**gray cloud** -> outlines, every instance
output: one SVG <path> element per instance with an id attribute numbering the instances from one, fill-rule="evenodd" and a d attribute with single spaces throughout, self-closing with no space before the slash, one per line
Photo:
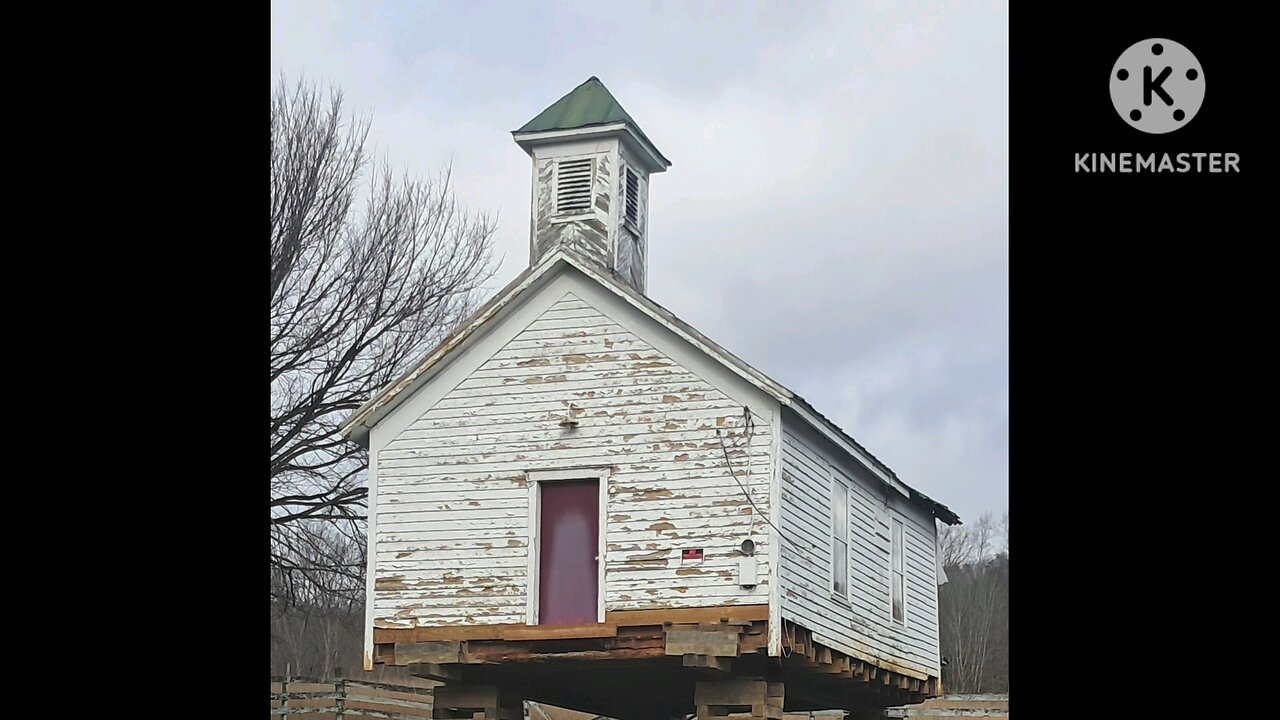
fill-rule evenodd
<path id="1" fill-rule="evenodd" d="M 333 81 L 344 89 L 351 107 L 374 112 L 372 140 L 396 165 L 425 174 L 453 159 L 458 192 L 473 207 L 500 211 L 499 250 L 506 255 L 495 290 L 527 264 L 529 161 L 508 133 L 590 75 L 599 76 L 675 165 L 651 184 L 650 296 L 816 405 L 915 486 L 969 517 L 1006 507 L 1008 492 L 1008 61 L 1006 3 L 879 2 L 818 4 L 740 3 L 520 4 L 318 3 L 272 3 L 272 71 Z"/>

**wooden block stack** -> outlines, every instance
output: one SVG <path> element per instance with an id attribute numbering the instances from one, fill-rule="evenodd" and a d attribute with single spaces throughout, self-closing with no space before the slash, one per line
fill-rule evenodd
<path id="1" fill-rule="evenodd" d="M 698 720 L 708 720 L 712 718 L 745 718 L 757 719 L 772 718 L 779 719 L 783 717 L 784 688 L 782 683 L 767 682 L 763 680 L 717 680 L 697 683 L 695 687 L 695 702 Z"/>
<path id="2" fill-rule="evenodd" d="M 437 687 L 434 691 L 433 718 L 437 720 L 521 720 L 524 715 L 523 704 L 519 699 L 511 698 L 494 686 L 446 686 Z"/>
<path id="3" fill-rule="evenodd" d="M 686 667 L 707 668 L 724 672 L 728 672 L 731 668 L 732 658 L 738 657 L 740 641 L 744 623 L 709 623 L 696 625 L 670 625 L 665 628 L 665 654 L 669 656 L 682 656 L 682 664 Z M 745 626 L 751 627 L 748 621 Z"/>

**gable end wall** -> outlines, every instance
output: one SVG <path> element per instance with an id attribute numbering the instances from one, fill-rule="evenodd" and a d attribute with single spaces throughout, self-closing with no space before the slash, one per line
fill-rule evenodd
<path id="1" fill-rule="evenodd" d="M 778 403 L 586 276 L 567 267 L 493 321 L 486 332 L 371 432 L 371 574 L 368 626 L 389 628 L 526 622 L 532 552 L 528 471 L 608 466 L 605 575 L 605 610 L 619 610 L 765 604 L 769 601 L 770 545 L 765 519 L 757 516 L 727 471 L 715 430 L 739 431 L 744 403 L 752 409 L 755 430 L 749 447 L 732 453 L 739 478 L 748 483 L 759 512 L 769 513 Z M 760 583 L 750 590 L 737 584 L 737 547 L 749 532 L 757 545 Z M 703 548 L 706 558 L 699 564 L 682 564 L 680 550 L 689 547 Z M 572 403 L 580 426 L 569 432 L 559 425 Z"/>

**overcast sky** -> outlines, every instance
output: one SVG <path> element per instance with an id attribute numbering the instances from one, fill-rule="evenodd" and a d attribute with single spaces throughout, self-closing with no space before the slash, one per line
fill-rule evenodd
<path id="1" fill-rule="evenodd" d="M 282 73 L 338 84 L 352 109 L 371 113 L 374 149 L 400 167 L 424 176 L 452 160 L 458 194 L 473 208 L 500 213 L 496 249 L 506 256 L 492 287 L 499 288 L 527 266 L 531 159 L 511 141 L 511 132 L 593 74 L 599 77 L 674 166 L 651 182 L 649 296 L 739 356 L 804 397 L 896 471 L 904 481 L 956 510 L 966 522 L 1008 506 L 1008 20 L 1005 2 L 626 2 L 291 2 L 272 0 L 272 81 Z"/>

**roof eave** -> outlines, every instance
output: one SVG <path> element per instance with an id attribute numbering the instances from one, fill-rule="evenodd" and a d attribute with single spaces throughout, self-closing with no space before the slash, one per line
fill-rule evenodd
<path id="1" fill-rule="evenodd" d="M 421 360 L 411 366 L 395 380 L 382 388 L 360 407 L 349 415 L 338 428 L 339 437 L 352 440 L 367 448 L 369 432 L 407 396 L 435 373 L 441 360 L 448 356 L 454 349 L 463 344 L 492 317 L 497 314 L 529 286 L 537 282 L 562 256 L 558 251 L 522 272 L 440 342 Z"/>
<path id="2" fill-rule="evenodd" d="M 442 361 L 464 344 L 487 322 L 545 277 L 555 265 L 563 263 L 596 280 L 620 296 L 629 296 L 634 307 L 663 324 L 709 355 L 718 359 L 733 372 L 781 402 L 787 402 L 792 394 L 788 390 L 701 334 L 664 308 L 606 273 L 602 273 L 590 263 L 582 260 L 562 247 L 520 274 L 424 357 L 346 418 L 339 428 L 340 436 L 368 446 L 368 432 L 443 366 Z"/>
<path id="3" fill-rule="evenodd" d="M 890 487 L 909 499 L 926 506 L 934 517 L 949 525 L 961 524 L 958 515 L 945 506 L 902 482 L 892 470 L 863 447 L 841 428 L 814 408 L 807 400 L 793 393 L 793 400 L 790 404 L 791 409 L 803 420 L 845 452 L 856 459 Z"/>
<path id="4" fill-rule="evenodd" d="M 910 498 L 912 490 L 898 479 L 895 473 L 868 452 L 850 436 L 820 413 L 809 403 L 797 394 L 791 407 L 797 415 L 838 447 L 858 460 L 882 481 L 904 496 Z"/>
<path id="5" fill-rule="evenodd" d="M 339 431 L 342 438 L 350 440 L 356 443 L 365 449 L 369 449 L 369 436 L 371 428 L 364 425 L 357 425 L 353 427 L 345 427 Z"/>
<path id="6" fill-rule="evenodd" d="M 641 133 L 628 122 L 613 122 L 608 123 L 588 125 L 575 128 L 526 132 L 512 131 L 513 138 L 531 157 L 535 146 L 568 140 L 588 140 L 606 137 L 619 137 L 641 156 L 651 173 L 663 172 L 673 164 Z"/>
<path id="7" fill-rule="evenodd" d="M 582 273 L 593 278 L 620 296 L 629 297 L 633 305 L 644 314 L 648 315 L 703 352 L 716 359 L 733 372 L 779 402 L 786 403 L 793 397 L 793 393 L 697 330 L 667 309 L 609 273 L 602 272 L 590 263 L 583 262 L 572 255 L 566 255 L 567 260 Z"/>
<path id="8" fill-rule="evenodd" d="M 552 253 L 520 274 L 433 349 L 423 360 L 415 364 L 349 416 L 339 428 L 339 434 L 368 448 L 370 430 L 441 368 L 443 360 L 464 344 L 490 320 L 548 274 L 551 268 L 562 262 L 593 278 L 619 295 L 629 297 L 634 307 L 663 324 L 746 380 L 791 409 L 800 418 L 902 495 L 927 507 L 936 518 L 949 525 L 961 524 L 958 515 L 945 506 L 902 482 L 894 472 L 803 398 L 770 378 L 705 336 L 657 303 L 564 249 Z"/>

